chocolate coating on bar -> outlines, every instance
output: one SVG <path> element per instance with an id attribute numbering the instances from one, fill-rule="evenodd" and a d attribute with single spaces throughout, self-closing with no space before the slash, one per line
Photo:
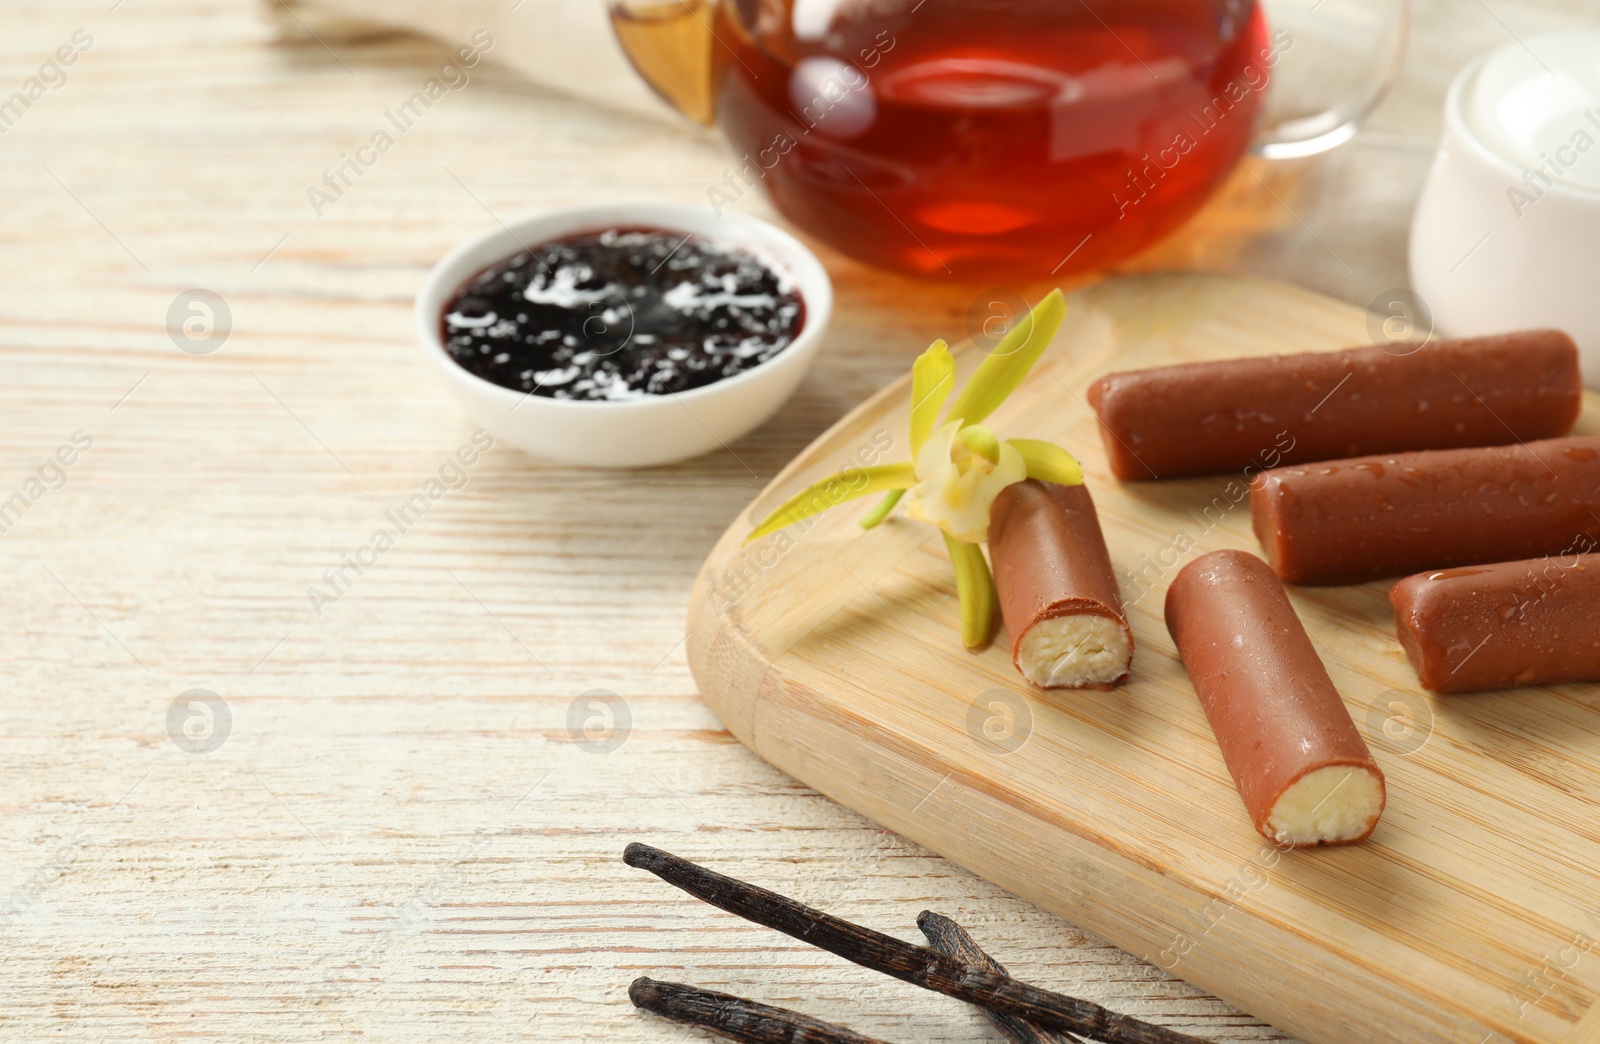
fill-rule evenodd
<path id="1" fill-rule="evenodd" d="M 1422 686 L 1436 693 L 1457 693 L 1524 686 L 1600 680 L 1600 554 L 1572 554 L 1415 574 L 1398 582 L 1390 592 L 1399 640 L 1415 667 Z"/>
<path id="2" fill-rule="evenodd" d="M 1394 345 L 1172 366 L 1107 375 L 1090 386 L 1089 401 L 1097 415 L 1112 470 L 1119 479 L 1136 480 L 1269 468 L 1281 465 L 1370 454 L 1503 444 L 1566 435 L 1581 409 L 1582 386 L 1576 347 L 1570 336 L 1555 330 L 1536 330 L 1472 339 L 1431 341 L 1420 346 Z"/>
<path id="3" fill-rule="evenodd" d="M 1106 689 L 1127 680 L 1134 642 L 1125 619 L 1117 582 L 1092 499 L 1086 485 L 1064 486 L 1029 480 L 1004 488 L 990 509 L 989 548 L 1003 621 L 1011 640 L 1013 661 L 1025 677 L 1045 687 L 1084 687 Z M 1040 627 L 1068 617 L 1095 617 L 1113 625 L 1063 628 L 1052 639 L 1037 632 Z M 1056 668 L 1029 660 L 1042 657 L 1055 661 Z"/>
<path id="4" fill-rule="evenodd" d="M 1382 776 L 1277 578 L 1262 560 L 1239 550 L 1206 553 L 1183 568 L 1167 590 L 1165 619 L 1251 819 L 1268 840 L 1284 843 L 1268 825 L 1281 798 L 1298 782 L 1317 770 L 1345 768 L 1360 773 L 1363 784 L 1376 783 L 1376 803 L 1367 822 L 1361 822 L 1339 842 L 1360 841 L 1369 835 L 1383 806 Z"/>
<path id="5" fill-rule="evenodd" d="M 1600 538 L 1600 436 L 1543 440 L 1521 445 L 1376 456 L 1273 469 L 1255 477 L 1250 492 L 1253 527 L 1277 575 L 1286 582 L 1316 585 L 1353 583 L 1422 571 L 1584 550 L 1582 543 Z"/>

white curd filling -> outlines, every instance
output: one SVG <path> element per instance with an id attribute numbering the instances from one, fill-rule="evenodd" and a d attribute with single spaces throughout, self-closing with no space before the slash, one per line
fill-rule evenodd
<path id="1" fill-rule="evenodd" d="M 1127 672 L 1131 658 L 1130 644 L 1122 624 L 1102 615 L 1084 613 L 1051 618 L 1037 622 L 1025 633 L 1017 651 L 1017 664 L 1024 677 L 1040 687 L 1079 687 L 1111 684 Z"/>
<path id="2" fill-rule="evenodd" d="M 1278 799 L 1267 822 L 1267 831 L 1279 844 L 1304 845 L 1352 840 L 1363 836 L 1381 813 L 1384 801 L 1384 789 L 1380 777 L 1369 769 L 1358 766 L 1336 765 L 1313 770 L 1292 784 Z"/>

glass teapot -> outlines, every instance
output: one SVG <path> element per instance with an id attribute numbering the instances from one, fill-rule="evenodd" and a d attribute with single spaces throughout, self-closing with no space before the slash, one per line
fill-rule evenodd
<path id="1" fill-rule="evenodd" d="M 722 128 L 739 159 L 706 194 L 719 213 L 759 186 L 787 218 L 817 239 L 870 264 L 925 276 L 968 279 L 1041 278 L 1097 268 L 1130 255 L 1174 230 L 1209 197 L 1252 143 L 1265 155 L 1307 155 L 1345 141 L 1384 93 L 1403 56 L 1407 23 L 1406 0 L 1274 0 L 1270 20 L 1256 0 L 611 0 L 611 20 L 619 42 L 645 81 L 687 117 Z"/>

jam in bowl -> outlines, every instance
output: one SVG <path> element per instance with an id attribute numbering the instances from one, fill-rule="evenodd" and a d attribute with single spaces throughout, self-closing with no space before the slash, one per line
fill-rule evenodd
<path id="1" fill-rule="evenodd" d="M 465 369 L 504 387 L 550 398 L 611 401 L 687 391 L 741 373 L 770 359 L 792 343 L 804 325 L 804 304 L 792 277 L 749 251 L 676 230 L 609 228 L 565 237 L 523 250 L 470 279 L 444 308 L 442 336 L 448 353 Z"/>
<path id="2" fill-rule="evenodd" d="M 819 261 L 794 238 L 758 219 L 688 207 L 638 204 L 571 208 L 510 221 L 468 241 L 434 266 L 417 298 L 414 321 L 424 350 L 455 395 L 487 430 L 537 456 L 568 463 L 605 467 L 638 467 L 679 460 L 727 446 L 767 419 L 793 391 L 809 367 L 831 314 L 832 287 Z"/>

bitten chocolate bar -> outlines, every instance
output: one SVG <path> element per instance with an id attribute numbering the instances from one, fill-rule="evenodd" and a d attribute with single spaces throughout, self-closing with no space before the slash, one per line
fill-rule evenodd
<path id="1" fill-rule="evenodd" d="M 1109 688 L 1127 680 L 1134 643 L 1123 613 L 1115 576 L 1090 493 L 1084 485 L 1062 486 L 1030 480 L 1004 488 L 990 510 L 989 547 L 1002 617 L 1011 642 L 1014 663 L 1026 679 L 1044 688 Z"/>
<path id="2" fill-rule="evenodd" d="M 1239 550 L 1207 553 L 1182 569 L 1169 588 L 1165 605 L 1165 619 L 1248 812 L 1258 831 L 1273 843 L 1293 846 L 1358 842 L 1371 834 L 1385 805 L 1385 782 L 1277 578 L 1262 560 Z"/>
<path id="3" fill-rule="evenodd" d="M 1581 408 L 1582 385 L 1575 343 L 1559 330 L 1536 330 L 1472 339 L 1431 341 L 1418 347 L 1395 345 L 1171 366 L 1106 375 L 1088 391 L 1114 475 L 1123 480 L 1171 478 L 1381 453 L 1506 444 L 1567 434 Z"/>
<path id="4" fill-rule="evenodd" d="M 1316 585 L 1352 583 L 1434 569 L 1569 553 L 1576 543 L 1600 538 L 1600 436 L 1544 440 L 1520 445 L 1368 457 L 1273 469 L 1255 477 L 1250 493 L 1253 527 L 1276 574 L 1286 582 Z"/>
<path id="5" fill-rule="evenodd" d="M 1600 680 L 1600 554 L 1573 554 L 1424 573 L 1404 578 L 1390 591 L 1399 640 L 1415 667 L 1422 687 L 1437 693 L 1457 693 L 1522 686 Z"/>

